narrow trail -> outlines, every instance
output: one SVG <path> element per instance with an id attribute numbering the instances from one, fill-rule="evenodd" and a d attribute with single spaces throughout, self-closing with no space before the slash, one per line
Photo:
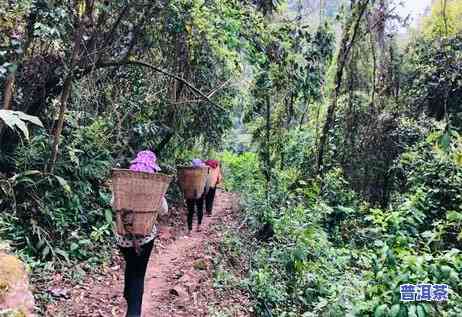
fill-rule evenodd
<path id="1" fill-rule="evenodd" d="M 193 293 L 199 281 L 197 279 L 196 268 L 205 271 L 207 268 L 207 258 L 204 259 L 202 255 L 205 242 L 213 229 L 210 225 L 214 224 L 226 214 L 233 211 L 233 198 L 231 194 L 227 193 L 218 193 L 213 215 L 209 217 L 204 216 L 202 226 L 202 232 L 193 231 L 191 236 L 183 236 L 168 245 L 165 249 L 158 252 L 148 266 L 145 294 L 143 300 L 143 305 L 144 317 L 161 316 L 191 316 L 186 312 L 176 311 L 176 315 L 171 314 L 175 310 L 175 306 L 181 308 L 186 306 L 184 295 L 185 297 Z M 179 269 L 186 264 L 190 264 L 189 269 L 185 272 Z M 179 297 L 177 301 L 172 301 L 172 295 L 177 295 Z M 198 261 L 201 257 L 204 261 Z M 197 298 L 194 299 L 197 305 Z"/>
<path id="2" fill-rule="evenodd" d="M 229 316 L 250 316 L 246 308 L 250 306 L 247 297 L 238 291 L 225 294 L 216 291 L 213 286 L 214 258 L 219 256 L 218 248 L 223 236 L 223 229 L 235 223 L 238 206 L 238 197 L 234 193 L 217 192 L 213 215 L 204 218 L 201 232 L 194 231 L 190 236 L 186 236 L 186 211 L 182 208 L 172 208 L 169 218 L 162 221 L 159 229 L 159 237 L 156 241 L 155 248 L 151 257 L 146 275 L 143 303 L 143 317 L 170 317 L 211 316 L 215 312 L 226 311 Z M 86 317 L 124 316 L 125 302 L 122 296 L 123 282 L 123 260 L 116 255 L 114 263 L 104 269 L 98 274 L 89 274 L 81 283 L 73 284 L 65 281 L 61 276 L 57 276 L 54 282 L 48 286 L 48 293 L 58 293 L 58 300 L 47 306 L 46 316 Z"/>

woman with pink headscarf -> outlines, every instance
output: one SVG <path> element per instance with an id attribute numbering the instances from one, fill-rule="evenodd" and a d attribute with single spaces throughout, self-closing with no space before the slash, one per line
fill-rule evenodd
<path id="1" fill-rule="evenodd" d="M 144 291 L 144 282 L 146 270 L 153 247 L 155 239 L 157 235 L 157 228 L 155 224 L 150 234 L 144 237 L 138 237 L 134 239 L 124 236 L 116 235 L 117 243 L 126 263 L 125 272 L 124 297 L 127 302 L 127 317 L 140 317 L 141 315 L 143 293 Z M 159 172 L 160 168 L 156 162 L 156 155 L 150 151 L 140 151 L 135 158 L 130 164 L 130 170 L 137 172 L 154 173 Z M 160 214 L 164 214 L 168 212 L 168 205 L 164 196 L 161 206 Z M 138 250 L 134 245 L 140 246 Z"/>

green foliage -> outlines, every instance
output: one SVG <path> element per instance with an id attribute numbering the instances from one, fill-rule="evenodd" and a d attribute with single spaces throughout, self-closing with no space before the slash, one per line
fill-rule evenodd
<path id="1" fill-rule="evenodd" d="M 257 7 L 260 11 L 261 10 L 264 15 L 270 15 L 277 10 L 278 6 L 282 3 L 286 1 L 282 0 L 258 0 L 256 1 Z"/>
<path id="2" fill-rule="evenodd" d="M 408 235 L 419 235 L 422 240 L 428 240 L 427 245 L 435 249 L 454 247 L 459 247 L 462 236 L 462 230 L 459 217 L 462 203 L 460 192 L 462 184 L 462 170 L 451 154 L 440 151 L 433 140 L 440 132 L 436 132 L 428 139 L 431 141 L 423 141 L 417 144 L 402 156 L 396 167 L 405 183 L 400 184 L 401 188 L 407 188 L 407 196 L 405 196 L 405 202 L 400 209 L 403 218 L 408 224 Z"/>
<path id="3" fill-rule="evenodd" d="M 328 146 L 327 162 L 329 169 L 320 180 L 314 171 L 321 109 L 299 107 L 305 103 L 323 104 L 322 94 L 317 94 L 317 84 L 323 82 L 330 55 L 329 45 L 314 45 L 302 31 L 292 38 L 294 27 L 288 23 L 275 23 L 265 37 L 261 37 L 260 50 L 251 51 L 250 59 L 257 71 L 252 92 L 255 101 L 247 107 L 246 120 L 258 147 L 259 156 L 252 160 L 247 153 L 239 156 L 226 155 L 226 162 L 234 166 L 226 173 L 233 189 L 242 188 L 245 213 L 243 217 L 247 234 L 234 244 L 241 246 L 238 256 L 250 262 L 246 278 L 241 283 L 256 302 L 254 311 L 260 316 L 458 316 L 462 309 L 460 302 L 462 273 L 460 249 L 462 238 L 461 218 L 460 121 L 459 74 L 460 42 L 457 35 L 430 41 L 422 38 L 411 44 L 402 57 L 393 41 L 386 42 L 386 53 L 368 24 L 360 24 L 360 31 L 371 37 L 352 44 L 352 53 L 345 70 L 334 126 Z M 399 285 L 407 283 L 442 283 L 450 285 L 450 301 L 440 304 L 423 302 L 405 304 L 400 301 Z M 311 47 L 317 63 L 312 70 L 300 57 Z M 270 223 L 275 233 L 263 239 L 261 232 Z M 263 174 L 247 174 L 248 166 L 260 167 Z M 304 43 L 301 51 L 290 42 L 295 39 Z M 305 77 L 318 71 L 321 76 L 313 78 Z M 221 280 L 226 281 L 226 275 L 220 266 Z M 374 18 L 375 2 L 368 18 Z M 232 248 L 228 246 L 222 254 L 228 254 Z M 225 281 L 218 287 L 226 287 Z"/>
<path id="4" fill-rule="evenodd" d="M 279 164 L 284 164 L 285 157 L 282 152 L 285 142 L 297 127 L 301 128 L 309 119 L 312 112 L 311 105 L 322 99 L 322 87 L 324 83 L 324 72 L 332 56 L 334 39 L 332 32 L 328 25 L 322 25 L 314 31 L 309 26 L 287 21 L 267 25 L 268 31 L 258 44 L 249 51 L 249 59 L 255 70 L 256 74 L 252 88 L 253 102 L 246 110 L 245 120 L 250 128 L 254 141 L 258 146 L 258 152 L 263 159 L 262 169 L 269 179 L 273 168 Z"/>
<path id="5" fill-rule="evenodd" d="M 462 30 L 462 2 L 455 0 L 446 0 L 444 1 L 437 1 L 433 2 L 431 16 L 424 19 L 424 25 L 423 30 L 426 36 L 432 39 L 442 36 L 453 36 L 459 34 Z M 444 8 L 443 3 L 446 2 L 446 8 Z"/>
<path id="6" fill-rule="evenodd" d="M 247 152 L 238 156 L 226 151 L 225 150 L 219 158 L 223 165 L 224 183 L 226 190 L 230 191 L 249 192 L 255 189 L 263 177 L 260 172 L 260 168 L 258 158 L 255 153 Z"/>
<path id="7" fill-rule="evenodd" d="M 462 47 L 462 39 L 460 35 L 436 40 L 431 40 L 419 39 L 408 48 L 409 60 L 408 71 L 406 74 L 406 91 L 405 95 L 412 106 L 410 110 L 416 114 L 420 114 L 424 111 L 430 116 L 440 120 L 448 116 L 457 128 L 460 124 L 461 120 L 460 116 L 462 100 L 462 57 L 461 53 Z"/>
<path id="8" fill-rule="evenodd" d="M 141 5 L 123 1 L 97 2 L 90 6 L 83 0 L 69 6 L 61 2 L 33 1 L 9 2 L 0 8 L 1 37 L 6 46 L 0 47 L 0 84 L 2 88 L 6 75 L 16 73 L 12 107 L 39 116 L 45 129 L 33 134 L 29 144 L 21 144 L 20 139 L 5 133 L 0 134 L 1 163 L 0 196 L 1 220 L 5 225 L 1 233 L 28 257 L 48 261 L 68 262 L 85 261 L 94 262 L 104 258 L 111 249 L 112 221 L 108 180 L 112 166 L 126 167 L 136 151 L 149 148 L 157 153 L 166 172 L 173 172 L 172 166 L 183 163 L 193 157 L 199 157 L 213 147 L 218 147 L 224 134 L 231 125 L 229 114 L 196 95 L 183 81 L 175 80 L 161 72 L 151 72 L 139 67 L 95 67 L 100 61 L 143 60 L 178 76 L 207 95 L 224 109 L 232 109 L 237 101 L 237 90 L 228 84 L 231 78 L 240 74 L 239 64 L 242 56 L 238 51 L 242 27 L 250 30 L 260 14 L 250 5 L 244 5 L 238 1 L 214 1 L 204 6 L 203 0 L 193 1 L 173 1 L 164 6 L 156 1 L 146 1 Z M 72 88 L 64 118 L 63 132 L 60 137 L 57 128 L 57 117 L 61 104 L 62 86 L 74 62 Z M 24 120 L 40 123 L 24 112 L 7 112 L 0 110 L 0 117 L 11 127 L 16 126 L 28 137 Z M 52 174 L 48 174 L 52 142 L 59 137 L 59 153 Z M 73 49 L 78 46 L 86 48 L 72 61 Z"/>
<path id="9" fill-rule="evenodd" d="M 8 212 L 2 214 L 1 219 L 4 224 L 3 237 L 14 242 L 14 247 L 24 249 L 29 254 L 44 259 L 52 259 L 70 261 L 91 259 L 94 254 L 110 250 L 104 240 L 112 236 L 112 218 L 107 216 L 110 212 L 110 195 L 109 188 L 103 186 L 107 179 L 112 163 L 107 128 L 101 121 L 95 120 L 92 124 L 78 130 L 70 128 L 70 133 L 62 146 L 62 157 L 53 175 L 38 171 L 47 160 L 48 150 L 46 137 L 33 137 L 30 143 L 18 148 L 14 159 L 18 168 L 25 171 L 3 181 L 0 201 Z"/>
<path id="10" fill-rule="evenodd" d="M 462 266 L 458 240 L 452 242 L 447 239 L 448 228 L 460 230 L 461 218 L 459 208 L 447 213 L 442 211 L 453 209 L 452 199 L 447 199 L 447 194 L 460 198 L 460 185 L 456 182 L 449 184 L 443 190 L 441 182 L 452 182 L 458 173 L 451 156 L 447 156 L 445 165 L 441 165 L 441 160 L 430 144 L 423 141 L 405 153 L 398 164 L 406 173 L 407 185 L 402 186 L 408 193 L 389 210 L 375 209 L 360 201 L 358 195 L 351 190 L 340 169 L 333 169 L 324 179 L 322 187 L 316 182 L 298 184 L 295 188 L 289 188 L 296 176 L 291 175 L 290 168 L 276 172 L 268 201 L 264 193 L 266 185 L 263 177 L 250 174 L 244 178 L 241 174 L 253 160 L 249 154 L 234 156 L 228 153 L 224 162 L 233 166 L 226 175 L 237 188 L 251 184 L 253 188 L 243 192 L 246 222 L 252 236 L 265 222 L 273 223 L 274 235 L 269 242 L 263 243 L 247 236 L 228 238 L 223 241 L 223 254 L 250 261 L 247 278 L 241 282 L 241 287 L 248 289 L 256 302 L 255 310 L 259 316 L 457 316 L 462 308 L 460 304 Z M 430 303 L 403 304 L 400 300 L 399 285 L 407 283 L 425 283 L 449 284 L 451 300 L 441 305 Z M 221 267 L 217 287 L 236 287 L 235 281 Z M 449 174 L 442 178 L 432 173 L 433 169 L 440 172 Z M 446 193 L 441 197 L 437 188 Z M 454 201 L 455 206 L 460 206 L 460 202 Z"/>
<path id="11" fill-rule="evenodd" d="M 314 175 L 315 163 L 316 165 L 314 152 L 315 154 L 316 140 L 315 132 L 316 131 L 306 126 L 301 127 L 303 128 L 293 129 L 290 130 L 285 137 L 284 144 L 281 150 L 281 160 L 280 165 L 289 168 L 295 169 L 305 176 L 310 175 Z"/>
<path id="12" fill-rule="evenodd" d="M 459 314 L 462 308 L 458 303 L 460 296 L 460 266 L 461 256 L 459 250 L 454 249 L 432 255 L 427 253 L 416 253 L 414 250 L 396 246 L 392 249 L 386 243 L 372 258 L 372 272 L 370 272 L 364 277 L 369 278 L 375 282 L 372 287 L 368 288 L 366 292 L 366 296 L 375 309 L 375 314 L 379 310 L 383 309 L 393 311 L 398 310 L 397 306 L 399 306 L 399 316 L 413 316 L 412 311 L 415 309 L 422 310 L 422 316 L 440 316 L 444 310 L 449 316 Z M 422 281 L 435 284 L 449 284 L 451 300 L 441 308 L 437 307 L 436 305 L 420 303 L 413 305 L 406 305 L 400 302 L 400 298 L 399 285 L 409 283 L 419 284 Z M 363 309 L 371 309 L 364 305 Z M 383 306 L 387 308 L 379 308 Z M 454 300 L 453 304 L 450 303 Z"/>

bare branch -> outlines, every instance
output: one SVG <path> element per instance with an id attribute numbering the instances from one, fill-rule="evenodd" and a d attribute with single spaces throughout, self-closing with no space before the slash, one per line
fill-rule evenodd
<path id="1" fill-rule="evenodd" d="M 223 88 L 225 86 L 232 80 L 230 79 L 226 81 L 216 88 L 209 93 L 207 97 L 210 98 L 217 92 Z"/>
<path id="2" fill-rule="evenodd" d="M 130 66 L 129 65 L 146 67 L 167 76 L 175 79 L 182 82 L 196 94 L 200 96 L 205 101 L 206 101 L 215 107 L 225 112 L 229 112 L 226 109 L 215 103 L 210 99 L 211 98 L 200 91 L 200 90 L 190 83 L 183 78 L 169 72 L 156 66 L 140 61 L 135 61 L 127 60 L 125 61 L 98 63 L 94 69 L 110 67 Z"/>

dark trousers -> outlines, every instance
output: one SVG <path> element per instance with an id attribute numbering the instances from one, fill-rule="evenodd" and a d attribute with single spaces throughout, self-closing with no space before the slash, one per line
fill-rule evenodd
<path id="1" fill-rule="evenodd" d="M 216 192 L 216 187 L 212 187 L 214 188 L 210 188 L 208 193 L 207 193 L 205 197 L 206 213 L 211 216 Z"/>
<path id="2" fill-rule="evenodd" d="M 197 208 L 197 215 L 198 225 L 202 225 L 201 224 L 203 217 L 203 215 L 204 195 L 203 195 L 198 199 L 186 199 L 186 203 L 188 212 L 187 221 L 189 230 L 192 230 L 193 216 L 195 212 L 196 206 Z"/>
<path id="3" fill-rule="evenodd" d="M 141 315 L 143 294 L 144 290 L 144 282 L 147 265 L 149 261 L 150 255 L 153 248 L 154 240 L 141 246 L 141 251 L 138 256 L 134 247 L 126 248 L 120 247 L 121 253 L 122 253 L 126 263 L 125 274 L 124 297 L 127 302 L 127 317 L 140 317 Z"/>

